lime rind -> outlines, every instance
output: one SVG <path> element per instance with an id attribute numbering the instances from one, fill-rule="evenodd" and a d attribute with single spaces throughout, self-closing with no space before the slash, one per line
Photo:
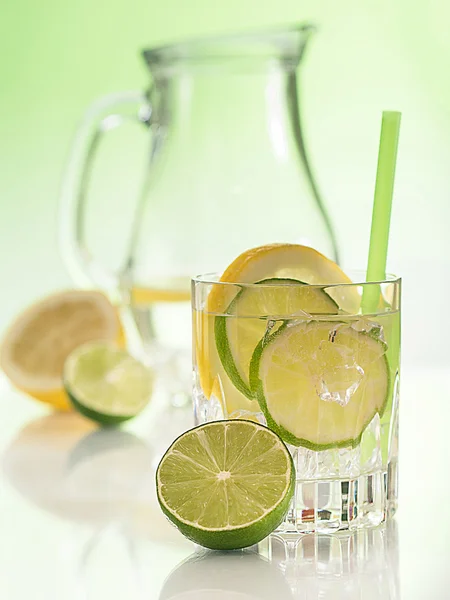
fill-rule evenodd
<path id="1" fill-rule="evenodd" d="M 231 381 L 238 391 L 242 393 L 248 400 L 254 400 L 254 395 L 248 385 L 243 380 L 236 366 L 229 342 L 227 332 L 227 317 L 221 316 L 216 316 L 215 318 L 214 331 L 217 351 L 223 368 Z M 242 291 L 237 294 L 241 294 Z"/>
<path id="2" fill-rule="evenodd" d="M 250 365 L 250 383 L 252 392 L 257 400 L 261 410 L 264 416 L 268 427 L 278 434 L 286 443 L 298 447 L 303 447 L 315 451 L 320 451 L 339 448 L 355 448 L 360 444 L 363 433 L 377 413 L 382 417 L 385 411 L 389 401 L 391 385 L 391 380 L 389 362 L 385 352 L 378 359 L 383 361 L 385 366 L 386 384 L 386 392 L 383 403 L 379 409 L 375 409 L 372 414 L 362 426 L 360 433 L 354 437 L 323 444 L 314 443 L 310 440 L 298 437 L 274 420 L 268 408 L 264 392 L 264 385 L 259 375 L 261 358 L 266 347 L 287 329 L 288 323 L 286 324 L 266 339 L 261 340 L 255 349 Z M 375 333 L 361 331 L 359 335 L 365 335 L 387 348 L 387 344 Z M 349 324 L 346 321 L 342 321 L 343 324 Z M 336 326 L 336 321 L 332 323 Z"/>
<path id="3" fill-rule="evenodd" d="M 218 354 L 221 364 L 229 378 L 238 391 L 242 393 L 248 400 L 255 400 L 255 395 L 252 386 L 247 383 L 242 377 L 236 364 L 230 344 L 227 329 L 227 322 L 234 319 L 233 314 L 236 310 L 239 300 L 246 292 L 246 288 L 242 288 L 231 302 L 226 310 L 226 314 L 231 316 L 216 316 L 214 326 L 215 341 Z M 255 283 L 255 285 L 292 286 L 308 286 L 306 282 L 291 278 L 268 278 Z M 337 314 L 339 310 L 337 303 L 323 290 L 318 287 L 317 292 L 322 298 L 326 298 L 329 308 L 330 314 Z M 275 318 L 279 325 L 278 332 L 289 320 L 289 318 Z M 262 321 L 269 319 L 271 315 L 260 315 Z M 250 380 L 250 371 L 248 377 Z"/>
<path id="4" fill-rule="evenodd" d="M 159 463 L 156 474 L 156 485 L 158 501 L 163 512 L 166 516 L 188 539 L 207 548 L 219 550 L 231 550 L 243 548 L 254 545 L 266 537 L 281 524 L 289 508 L 294 493 L 295 483 L 295 467 L 291 456 L 286 446 L 277 434 L 261 424 L 239 419 L 227 420 L 210 422 L 196 427 L 180 435 L 171 445 Z M 161 479 L 161 474 L 168 459 L 178 452 L 177 447 L 189 436 L 195 436 L 202 430 L 213 427 L 237 427 L 243 424 L 257 435 L 259 431 L 273 436 L 285 456 L 286 472 L 280 474 L 280 478 L 284 476 L 285 480 L 284 488 L 276 503 L 268 508 L 262 516 L 242 524 L 222 527 L 206 527 L 182 517 L 166 500 Z M 265 475 L 261 474 L 257 477 L 263 482 Z M 192 486 L 191 495 L 196 494 L 195 486 Z M 199 510 L 203 502 L 199 501 Z M 250 436 L 249 441 L 254 438 Z"/>
<path id="5" fill-rule="evenodd" d="M 77 411 L 84 416 L 104 426 L 115 426 L 133 418 L 134 418 L 135 414 L 125 415 L 108 415 L 102 412 L 96 411 L 87 407 L 78 401 L 75 396 L 71 393 L 69 388 L 66 387 L 66 392 L 69 399 L 72 404 Z"/>

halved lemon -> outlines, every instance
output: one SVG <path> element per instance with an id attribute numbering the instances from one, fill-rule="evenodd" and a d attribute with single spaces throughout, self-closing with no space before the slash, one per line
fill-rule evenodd
<path id="1" fill-rule="evenodd" d="M 124 345 L 124 334 L 116 310 L 106 297 L 101 292 L 93 291 L 72 290 L 54 294 L 34 304 L 17 317 L 6 333 L 0 350 L 0 366 L 14 386 L 27 394 L 60 410 L 68 410 L 71 406 L 64 390 L 62 379 L 64 363 L 67 357 L 75 348 L 89 341 L 102 340 Z"/>

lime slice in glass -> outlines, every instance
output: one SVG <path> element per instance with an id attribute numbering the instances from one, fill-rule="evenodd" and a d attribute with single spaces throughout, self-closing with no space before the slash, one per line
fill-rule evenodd
<path id="1" fill-rule="evenodd" d="M 380 336 L 360 330 L 357 323 L 316 321 L 285 326 L 268 339 L 261 341 L 254 353 L 250 367 L 251 384 L 269 426 L 288 443 L 316 450 L 323 450 L 329 448 L 355 446 L 359 443 L 363 431 L 377 413 L 383 413 L 388 395 L 389 385 L 389 370 L 386 355 L 387 346 Z"/>
<path id="2" fill-rule="evenodd" d="M 125 351 L 114 346 L 101 342 L 93 342 L 81 346 L 72 352 L 66 360 L 64 368 L 64 387 L 74 407 L 85 416 L 103 425 L 115 425 L 132 418 L 142 411 L 149 401 L 152 392 L 153 376 L 149 370 Z"/>
<path id="3" fill-rule="evenodd" d="M 258 287 L 242 288 L 226 311 L 229 316 L 219 316 L 215 318 L 215 335 L 217 351 L 224 369 L 234 386 L 249 399 L 254 399 L 249 383 L 249 367 L 254 350 L 268 328 L 272 327 L 272 334 L 285 319 L 304 318 L 319 314 L 338 314 L 338 307 L 334 300 L 323 290 L 294 279 L 280 278 L 271 278 L 257 282 Z"/>
<path id="4" fill-rule="evenodd" d="M 156 475 L 158 500 L 163 511 L 185 536 L 197 543 L 208 548 L 225 550 L 242 548 L 255 544 L 271 533 L 283 520 L 293 495 L 295 476 L 294 466 L 288 450 L 278 435 L 260 424 L 236 419 L 211 422 L 185 432 L 169 448 L 159 464 Z"/>

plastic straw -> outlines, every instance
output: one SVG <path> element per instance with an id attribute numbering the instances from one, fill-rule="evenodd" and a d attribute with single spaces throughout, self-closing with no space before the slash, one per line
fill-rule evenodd
<path id="1" fill-rule="evenodd" d="M 386 276 L 386 269 L 391 213 L 397 154 L 401 116 L 401 112 L 389 111 L 383 111 L 382 120 L 373 207 L 366 282 L 384 280 Z M 362 309 L 364 313 L 371 313 L 376 311 L 380 296 L 380 288 L 377 284 L 364 286 L 362 301 Z"/>

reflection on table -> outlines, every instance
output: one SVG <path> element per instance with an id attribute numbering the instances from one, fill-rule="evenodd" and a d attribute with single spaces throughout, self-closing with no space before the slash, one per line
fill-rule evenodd
<path id="1" fill-rule="evenodd" d="M 222 553 L 200 550 L 184 561 L 168 576 L 158 600 L 213 600 L 217 599 L 240 600 L 399 600 L 398 551 L 397 529 L 395 521 L 390 521 L 382 527 L 345 534 L 321 535 L 307 534 L 296 540 L 288 541 L 276 535 L 271 536 L 252 549 L 230 553 Z"/>
<path id="2" fill-rule="evenodd" d="M 167 441 L 162 434 L 150 444 L 139 436 L 129 431 L 118 429 L 98 429 L 88 421 L 74 413 L 50 415 L 36 420 L 25 426 L 6 449 L 2 458 L 3 472 L 10 484 L 26 499 L 45 511 L 63 519 L 85 525 L 96 531 L 108 525 L 120 523 L 121 527 L 161 541 L 179 539 L 179 535 L 171 526 L 162 514 L 157 503 L 154 485 L 155 464 Z"/>
<path id="3" fill-rule="evenodd" d="M 143 434 L 117 429 L 100 430 L 80 416 L 73 414 L 55 414 L 38 419 L 25 426 L 6 449 L 2 458 L 3 473 L 9 483 L 32 504 L 86 532 L 78 541 L 71 555 L 74 598 L 88 598 L 88 591 L 92 588 L 93 566 L 107 548 L 115 547 L 122 557 L 120 563 L 120 578 L 126 577 L 130 598 L 169 600 L 334 600 L 399 600 L 397 527 L 394 520 L 380 528 L 339 535 L 306 535 L 290 541 L 274 534 L 252 549 L 227 553 L 197 550 L 176 531 L 161 513 L 156 499 L 154 477 L 158 460 L 174 437 L 189 425 L 190 412 L 164 404 L 141 429 Z M 154 583 L 156 574 L 161 582 L 172 565 L 189 555 L 165 579 L 164 585 Z M 168 566 L 159 574 L 151 564 L 160 556 Z"/>

